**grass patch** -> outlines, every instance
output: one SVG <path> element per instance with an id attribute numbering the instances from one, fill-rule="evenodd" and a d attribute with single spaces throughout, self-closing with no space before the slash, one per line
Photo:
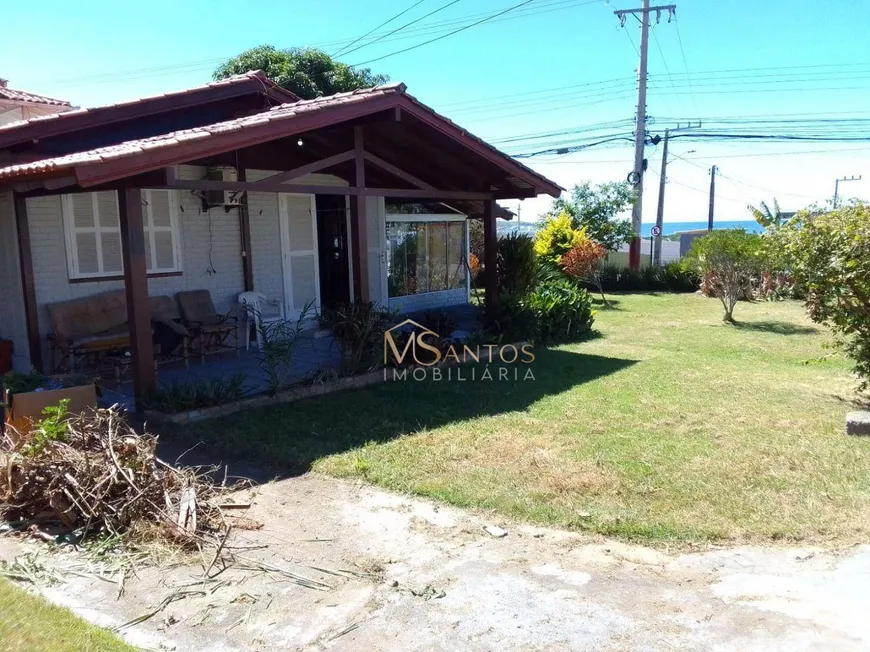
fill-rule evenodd
<path id="1" fill-rule="evenodd" d="M 3 649 L 12 652 L 132 652 L 135 650 L 107 631 L 90 625 L 66 609 L 52 605 L 42 598 L 30 594 L 7 581 L 0 579 L 0 640 L 3 644 Z"/>
<path id="2" fill-rule="evenodd" d="M 840 545 L 866 539 L 870 529 L 870 441 L 848 438 L 843 433 L 844 415 L 854 398 L 846 361 L 823 346 L 832 340 L 826 331 L 810 323 L 797 303 L 741 303 L 736 310 L 738 326 L 722 323 L 720 303 L 694 295 L 627 294 L 614 297 L 619 309 L 599 311 L 595 321 L 602 338 L 538 352 L 533 381 L 393 383 L 240 414 L 192 426 L 177 433 L 185 441 L 205 441 L 208 448 L 223 457 L 270 467 L 279 475 L 315 470 L 343 477 L 359 477 L 388 488 L 437 498 L 458 505 L 492 509 L 514 517 L 642 541 L 734 540 L 738 541 L 806 540 Z"/>

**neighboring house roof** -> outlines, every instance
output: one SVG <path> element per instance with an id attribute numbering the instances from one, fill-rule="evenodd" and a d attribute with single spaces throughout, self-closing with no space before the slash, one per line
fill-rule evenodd
<path id="1" fill-rule="evenodd" d="M 0 79 L 0 100 L 46 105 L 52 105 L 60 107 L 72 107 L 71 103 L 67 101 L 47 97 L 25 91 L 8 88 L 6 79 Z"/>
<path id="2" fill-rule="evenodd" d="M 37 139 L 58 135 L 111 123 L 202 104 L 218 100 L 254 93 L 262 93 L 277 103 L 291 103 L 299 100 L 298 96 L 282 88 L 266 76 L 264 72 L 257 70 L 183 90 L 154 95 L 92 108 L 83 108 L 39 116 L 28 120 L 21 120 L 0 126 L 0 148 Z"/>
<path id="3" fill-rule="evenodd" d="M 321 128 L 387 109 L 400 108 L 429 126 L 469 148 L 509 173 L 509 182 L 517 188 L 530 188 L 558 196 L 562 188 L 542 175 L 523 165 L 434 111 L 406 93 L 406 85 L 395 83 L 276 106 L 267 111 L 240 118 L 91 150 L 27 163 L 8 166 L 0 169 L 0 180 L 25 179 L 47 176 L 75 175 L 76 183 L 84 187 L 95 185 L 203 157 Z"/>

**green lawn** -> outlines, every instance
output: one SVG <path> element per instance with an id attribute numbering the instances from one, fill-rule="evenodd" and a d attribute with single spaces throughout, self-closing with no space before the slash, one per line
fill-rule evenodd
<path id="1" fill-rule="evenodd" d="M 133 652 L 134 648 L 128 646 L 109 632 L 88 624 L 67 610 L 50 604 L 43 599 L 32 595 L 4 580 L 0 580 L 0 640 L 3 650 L 10 652 Z"/>
<path id="2" fill-rule="evenodd" d="M 184 440 L 202 441 L 220 456 L 269 466 L 280 474 L 313 470 L 345 477 L 359 477 L 388 488 L 438 498 L 457 505 L 481 507 L 523 519 L 648 541 L 797 539 L 842 544 L 865 539 L 870 531 L 870 441 L 847 438 L 842 427 L 853 396 L 848 362 L 825 347 L 830 334 L 809 322 L 798 303 L 741 303 L 735 312 L 739 325 L 724 325 L 720 302 L 693 295 L 615 295 L 616 309 L 599 311 L 595 319 L 601 338 L 538 352 L 533 382 L 392 383 L 249 412 L 197 425 L 179 433 Z"/>

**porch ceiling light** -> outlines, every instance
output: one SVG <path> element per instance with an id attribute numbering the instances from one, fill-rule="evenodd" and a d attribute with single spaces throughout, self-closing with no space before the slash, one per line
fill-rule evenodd
<path id="1" fill-rule="evenodd" d="M 300 137 L 297 141 L 297 145 L 300 147 L 302 147 L 304 143 L 302 138 Z"/>

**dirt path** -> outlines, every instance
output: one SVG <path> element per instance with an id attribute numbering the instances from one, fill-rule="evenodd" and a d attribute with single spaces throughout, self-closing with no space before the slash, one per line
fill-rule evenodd
<path id="1" fill-rule="evenodd" d="M 264 523 L 262 530 L 236 531 L 230 544 L 251 547 L 239 553 L 322 584 L 309 588 L 293 582 L 286 573 L 231 567 L 204 585 L 200 564 L 143 570 L 125 582 L 124 594 L 118 599 L 118 584 L 65 572 L 66 582 L 40 588 L 44 594 L 98 624 L 115 627 L 157 609 L 166 599 L 175 598 L 154 616 L 121 632 L 133 644 L 154 649 L 226 651 L 233 650 L 559 650 L 857 650 L 870 648 L 870 545 L 841 554 L 812 550 L 742 548 L 673 555 L 651 549 L 508 522 L 383 492 L 373 488 L 310 475 L 263 486 L 247 517 Z M 0 537 L 0 558 L 10 559 L 40 546 Z M 75 556 L 40 553 L 40 562 L 65 567 Z M 484 530 L 489 525 L 503 526 L 508 535 L 497 539 Z"/>

